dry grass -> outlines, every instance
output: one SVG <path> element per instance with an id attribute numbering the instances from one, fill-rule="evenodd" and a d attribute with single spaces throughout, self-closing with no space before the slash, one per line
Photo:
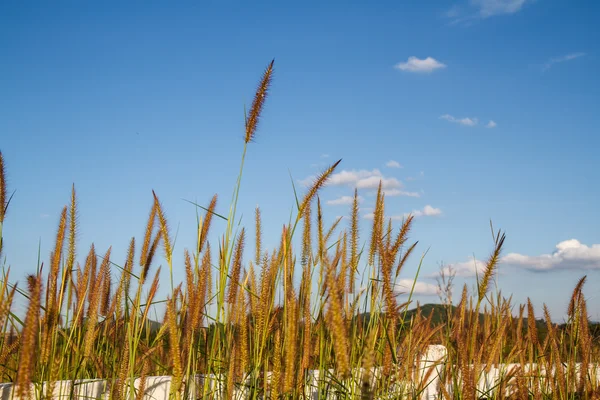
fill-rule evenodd
<path id="1" fill-rule="evenodd" d="M 246 230 L 233 225 L 246 150 L 255 135 L 274 69 L 271 62 L 260 81 L 246 123 L 240 172 L 227 218 L 217 214 L 216 194 L 197 221 L 196 248 L 184 250 L 183 266 L 173 265 L 173 246 L 165 211 L 155 192 L 136 267 L 136 238 L 131 239 L 122 268 L 111 257 L 111 247 L 100 258 L 91 244 L 82 268 L 78 260 L 77 196 L 73 186 L 69 207 L 63 207 L 45 285 L 41 273 L 27 277 L 27 291 L 10 283 L 9 269 L 3 272 L 0 284 L 0 372 L 4 381 L 17 383 L 18 395 L 28 395 L 31 382 L 89 378 L 104 378 L 112 383 L 111 396 L 119 400 L 134 391 L 121 386 L 131 378 L 142 377 L 142 390 L 149 375 L 172 375 L 171 397 L 182 398 L 195 375 L 222 376 L 222 386 L 230 397 L 237 388 L 246 388 L 250 398 L 303 398 L 313 369 L 332 379 L 319 381 L 320 394 L 335 392 L 339 398 L 379 399 L 415 376 L 413 361 L 431 344 L 443 344 L 448 350 L 443 398 L 499 398 L 507 395 L 521 399 L 591 399 L 600 396 L 597 374 L 575 374 L 578 365 L 585 371 L 600 360 L 600 345 L 589 329 L 583 277 L 575 288 L 568 307 L 569 323 L 560 327 L 553 323 L 544 305 L 545 328 L 536 323 L 532 302 L 518 308 L 518 316 L 513 315 L 514 305 L 499 292 L 492 293 L 492 284 L 506 236 L 493 230 L 493 250 L 472 294 L 464 287 L 457 307 L 451 307 L 452 277 L 443 276 L 447 298 L 443 322 L 438 325 L 420 310 L 407 316 L 407 310 L 416 306 L 410 301 L 398 305 L 397 281 L 416 247 L 409 237 L 414 220 L 409 216 L 397 228 L 385 216 L 385 197 L 379 186 L 372 227 L 368 235 L 359 231 L 357 190 L 350 210 L 349 230 L 339 220 L 325 227 L 319 193 L 341 160 L 324 170 L 297 204 L 297 216 L 282 228 L 280 245 L 270 250 L 263 248 L 261 212 L 256 208 L 253 258 L 245 262 Z M 519 366 L 490 389 L 478 389 L 480 375 L 495 365 L 511 363 Z M 157 298 L 161 267 L 156 252 L 161 245 L 172 281 L 167 300 Z M 0 152 L 0 251 L 4 218 L 8 203 L 4 161 Z M 228 220 L 225 230 L 213 244 L 208 239 L 213 216 Z M 23 322 L 12 312 L 15 296 L 26 296 L 29 306 Z M 185 282 L 174 286 L 172 269 L 185 270 Z M 151 321 L 149 317 L 159 306 L 165 310 L 163 321 Z M 210 380 L 206 380 L 201 395 L 211 398 Z M 426 388 L 404 388 L 410 398 Z M 361 379 L 352 376 L 352 369 L 365 368 Z M 302 229 L 296 250 L 295 230 L 302 221 Z M 153 278 L 145 295 L 144 288 L 152 272 Z"/>

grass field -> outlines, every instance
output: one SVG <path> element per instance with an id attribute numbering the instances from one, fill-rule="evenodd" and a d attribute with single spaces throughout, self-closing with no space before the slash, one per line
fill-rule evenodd
<path id="1" fill-rule="evenodd" d="M 263 74 L 247 116 L 239 176 L 228 215 L 216 215 L 217 195 L 208 201 L 198 218 L 196 247 L 184 250 L 184 265 L 173 265 L 172 237 L 159 194 L 155 194 L 143 239 L 131 238 L 127 260 L 113 260 L 111 250 L 77 245 L 77 198 L 74 186 L 69 204 L 62 209 L 53 252 L 42 273 L 26 276 L 26 287 L 15 287 L 6 261 L 0 286 L 0 382 L 15 382 L 18 396 L 30 396 L 30 382 L 99 378 L 111 381 L 111 398 L 124 398 L 123 384 L 130 378 L 172 375 L 171 397 L 182 398 L 189 380 L 197 374 L 222 374 L 226 396 L 231 396 L 236 386 L 245 385 L 252 398 L 303 398 L 310 370 L 331 371 L 328 390 L 336 389 L 339 398 L 383 399 L 393 387 L 397 389 L 415 377 L 414 361 L 430 344 L 442 344 L 449 350 L 444 379 L 454 386 L 452 392 L 442 387 L 442 398 L 465 399 L 510 397 L 517 399 L 600 399 L 600 387 L 595 373 L 576 374 L 600 361 L 600 344 L 588 320 L 584 293 L 585 276 L 572 291 L 566 325 L 554 325 L 545 306 L 543 316 L 535 316 L 533 304 L 514 305 L 491 285 L 505 241 L 505 234 L 492 228 L 494 248 L 473 293 L 464 286 L 455 305 L 447 297 L 452 285 L 452 276 L 445 276 L 439 284 L 444 305 L 417 309 L 411 300 L 400 305 L 394 285 L 407 262 L 419 263 L 408 235 L 415 220 L 409 216 L 397 226 L 385 218 L 385 198 L 379 186 L 371 232 L 358 232 L 358 193 L 349 212 L 349 225 L 339 219 L 331 226 L 324 226 L 319 192 L 340 161 L 325 169 L 297 200 L 296 215 L 282 228 L 280 244 L 274 249 L 262 248 L 261 210 L 257 208 L 253 227 L 238 229 L 234 222 L 246 151 L 253 140 L 270 85 L 273 68 L 272 62 Z M 522 367 L 503 379 L 488 393 L 476 392 L 480 372 L 499 364 L 515 363 Z M 156 297 L 161 266 L 170 270 L 185 270 L 185 282 L 171 282 L 167 299 Z M 4 161 L 0 154 L 0 230 L 11 201 L 4 173 Z M 208 240 L 211 223 L 215 218 L 227 219 L 227 226 L 216 243 Z M 18 296 L 25 296 L 28 306 L 24 320 L 14 313 L 13 304 Z M 159 324 L 149 318 L 150 308 L 158 303 L 165 306 L 164 320 Z M 417 397 L 424 389 L 420 384 L 405 387 L 407 398 Z M 367 371 L 354 385 L 351 370 L 360 367 Z M 368 285 L 360 287 L 356 284 L 359 271 L 366 271 Z M 373 385 L 369 371 L 378 366 L 381 373 Z M 254 253 L 249 255 L 247 242 L 254 242 Z M 76 254 L 88 253 L 78 261 Z M 208 385 L 203 394 L 210 397 Z"/>

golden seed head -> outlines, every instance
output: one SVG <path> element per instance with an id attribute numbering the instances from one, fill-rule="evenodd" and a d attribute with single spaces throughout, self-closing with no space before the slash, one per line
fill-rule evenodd
<path id="1" fill-rule="evenodd" d="M 274 60 L 273 59 L 266 69 L 258 86 L 251 106 L 249 114 L 245 122 L 245 144 L 253 140 L 256 134 L 257 127 L 260 117 L 268 92 L 271 83 L 273 71 Z"/>

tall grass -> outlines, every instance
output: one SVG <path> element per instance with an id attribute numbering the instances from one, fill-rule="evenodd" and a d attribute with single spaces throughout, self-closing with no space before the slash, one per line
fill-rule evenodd
<path id="1" fill-rule="evenodd" d="M 490 291 L 505 240 L 504 233 L 493 231 L 493 249 L 473 294 L 464 286 L 457 307 L 451 304 L 452 277 L 442 276 L 447 296 L 442 324 L 433 323 L 434 313 L 408 312 L 413 307 L 411 288 L 407 302 L 399 305 L 397 280 L 416 249 L 409 236 L 414 220 L 409 216 L 396 228 L 385 216 L 385 197 L 380 184 L 370 233 L 359 232 L 357 190 L 354 194 L 348 227 L 340 219 L 325 227 L 319 193 L 342 160 L 325 169 L 297 202 L 296 214 L 282 229 L 278 247 L 265 250 L 262 241 L 261 211 L 257 207 L 253 234 L 235 224 L 246 151 L 256 135 L 258 124 L 270 87 L 274 66 L 272 61 L 262 76 L 246 119 L 241 164 L 227 217 L 217 213 L 217 195 L 211 199 L 197 220 L 196 247 L 184 250 L 183 265 L 175 265 L 167 215 L 154 191 L 142 244 L 132 237 L 123 264 L 112 257 L 111 247 L 99 253 L 92 243 L 86 253 L 77 243 L 77 198 L 74 186 L 69 203 L 62 210 L 47 274 L 40 271 L 27 277 L 26 289 L 10 282 L 10 268 L 3 271 L 0 288 L 0 381 L 15 382 L 18 396 L 32 396 L 31 383 L 97 378 L 110 382 L 110 397 L 120 399 L 135 393 L 133 378 L 141 378 L 141 399 L 148 375 L 172 375 L 171 398 L 186 398 L 198 375 L 211 378 L 200 381 L 197 397 L 214 397 L 217 389 L 226 399 L 242 391 L 247 398 L 307 398 L 307 385 L 318 371 L 319 395 L 366 399 L 387 398 L 392 391 L 414 398 L 426 389 L 423 383 L 409 384 L 418 375 L 414 362 L 430 344 L 443 344 L 449 350 L 441 387 L 443 397 L 455 399 L 498 398 L 509 395 L 515 398 L 598 398 L 600 394 L 596 372 L 586 373 L 600 359 L 598 341 L 590 334 L 582 278 L 570 297 L 568 324 L 559 330 L 544 305 L 546 328 L 542 339 L 531 302 L 515 311 L 511 299 Z M 515 365 L 492 389 L 479 388 L 479 376 L 493 366 L 511 363 Z M 2 247 L 2 224 L 9 204 L 3 159 L 0 152 L 0 252 Z M 157 298 L 161 267 L 156 253 L 161 246 L 170 276 L 168 298 Z M 216 243 L 208 240 L 213 218 L 225 219 L 228 224 Z M 24 321 L 12 311 L 16 296 L 23 296 L 29 303 Z M 148 318 L 157 303 L 165 306 L 164 319 L 158 324 Z M 249 260 L 243 256 L 253 235 L 255 253 Z M 185 282 L 173 282 L 174 269 L 185 271 Z M 53 388 L 51 383 L 43 395 L 49 395 Z"/>

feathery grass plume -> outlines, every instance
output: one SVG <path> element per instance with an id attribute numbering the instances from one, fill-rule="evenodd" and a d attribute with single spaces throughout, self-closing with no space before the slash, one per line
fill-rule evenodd
<path id="1" fill-rule="evenodd" d="M 152 235 L 154 228 L 157 210 L 157 202 L 153 200 L 153 204 L 149 216 L 145 232 L 143 244 L 140 256 L 140 266 L 146 269 L 150 262 L 148 260 L 151 243 L 152 239 Z M 141 276 L 144 277 L 144 275 Z"/>
<path id="2" fill-rule="evenodd" d="M 373 216 L 373 223 L 372 227 L 371 238 L 368 261 L 368 265 L 373 265 L 374 263 L 375 256 L 379 247 L 380 239 L 381 241 L 383 219 L 384 217 L 384 202 L 383 198 L 382 185 L 381 181 L 380 181 L 377 193 L 376 200 L 376 205 Z"/>
<path id="3" fill-rule="evenodd" d="M 16 382 L 17 396 L 23 399 L 31 397 L 31 380 L 33 375 L 35 364 L 37 348 L 37 339 L 39 330 L 41 301 L 42 284 L 40 276 L 29 275 L 27 278 L 28 282 L 29 298 L 29 305 L 26 314 L 22 336 L 22 346 L 20 350 L 19 361 Z"/>
<path id="4" fill-rule="evenodd" d="M 592 337 L 590 333 L 587 309 L 587 305 L 584 296 L 580 294 L 579 299 L 579 310 L 580 314 L 579 323 L 579 329 L 580 337 L 578 342 L 581 353 L 581 371 L 588 371 L 591 361 Z M 582 373 L 580 377 L 579 388 L 579 392 L 592 392 L 592 381 L 589 375 Z"/>
<path id="5" fill-rule="evenodd" d="M 395 240 L 393 245 L 391 247 L 390 252 L 393 258 L 395 257 L 401 247 L 405 244 L 408 239 L 408 235 L 411 229 L 414 218 L 414 215 L 410 215 L 405 219 L 404 219 L 400 230 Z M 397 277 L 398 273 L 397 271 L 396 275 Z"/>
<path id="6" fill-rule="evenodd" d="M 382 240 L 383 247 L 381 248 L 389 252 L 392 246 L 392 219 L 388 217 L 388 223 L 386 228 L 385 233 L 383 236 L 385 237 L 385 242 L 384 244 Z"/>
<path id="7" fill-rule="evenodd" d="M 478 300 L 480 303 L 485 296 L 489 287 L 489 283 L 497 267 L 502 249 L 505 239 L 505 234 L 498 231 L 494 236 L 495 246 L 494 244 L 494 249 L 488 260 L 481 280 L 478 284 Z M 492 225 L 491 227 L 493 235 L 494 234 Z"/>
<path id="8" fill-rule="evenodd" d="M 271 83 L 273 72 L 274 61 L 273 59 L 266 69 L 258 86 L 251 106 L 249 114 L 245 122 L 245 144 L 253 140 L 256 134 L 256 130 L 260 117 Z"/>
<path id="9" fill-rule="evenodd" d="M 226 394 L 228 399 L 234 399 L 235 376 L 237 351 L 237 342 L 233 341 L 227 364 L 228 366 L 226 386 Z"/>
<path id="10" fill-rule="evenodd" d="M 2 254 L 3 243 L 3 239 L 2 230 L 3 224 L 10 200 L 7 196 L 7 184 L 6 179 L 4 159 L 1 150 L 0 153 L 0 257 Z"/>
<path id="11" fill-rule="evenodd" d="M 312 211 L 311 203 L 308 203 L 304 209 L 303 222 L 302 244 L 301 265 L 305 268 L 309 265 L 312 254 L 311 255 L 312 247 L 312 232 L 311 209 Z"/>
<path id="12" fill-rule="evenodd" d="M 238 297 L 238 314 L 240 334 L 239 336 L 240 348 L 240 360 L 239 365 L 241 372 L 241 377 L 247 371 L 250 364 L 250 360 L 248 348 L 249 336 L 248 316 L 246 302 L 243 295 Z"/>
<path id="13" fill-rule="evenodd" d="M 410 256 L 416 247 L 418 243 L 418 241 L 414 243 L 404 252 L 404 253 L 397 264 L 396 269 L 395 277 L 397 278 L 399 275 L 401 271 L 407 260 Z"/>
<path id="14" fill-rule="evenodd" d="M 155 237 L 148 251 L 147 257 L 145 259 L 146 264 L 143 267 L 142 272 L 139 285 L 143 285 L 145 282 L 153 259 L 159 244 L 162 238 L 162 233 L 158 232 Z"/>
<path id="15" fill-rule="evenodd" d="M 176 299 L 182 285 L 179 285 L 175 290 L 172 298 L 167 301 L 167 321 L 169 337 L 169 351 L 173 365 L 173 374 L 170 393 L 170 396 L 177 396 L 181 387 L 183 372 L 181 356 L 180 340 L 178 331 Z"/>
<path id="16" fill-rule="evenodd" d="M 77 300 L 77 310 L 75 313 L 77 316 L 74 322 L 74 327 L 80 326 L 83 324 L 85 312 L 85 301 L 88 295 L 88 288 L 90 288 L 90 275 L 92 275 L 92 266 L 96 257 L 94 244 L 92 244 L 86 258 L 84 269 L 82 274 L 80 267 L 78 270 L 78 277 L 76 286 Z M 91 296 L 91 289 L 90 294 Z"/>
<path id="17" fill-rule="evenodd" d="M 345 230 L 342 234 L 341 245 L 341 265 L 340 272 L 338 278 L 338 288 L 341 290 L 340 295 L 343 299 L 344 293 L 349 293 L 348 274 L 349 266 L 347 258 L 348 253 L 347 250 L 347 233 Z"/>
<path id="18" fill-rule="evenodd" d="M 0 354 L 0 379 L 5 379 L 5 374 L 8 366 L 10 368 L 9 362 L 9 358 L 13 357 L 21 347 L 21 338 L 15 335 L 14 334 L 14 338 L 11 334 L 9 337 L 11 339 L 4 342 Z M 10 377 L 7 379 L 11 379 Z"/>
<path id="19" fill-rule="evenodd" d="M 257 266 L 260 264 L 262 256 L 262 244 L 261 213 L 259 207 L 256 207 L 255 212 L 255 243 L 256 241 L 255 248 L 255 262 Z"/>
<path id="20" fill-rule="evenodd" d="M 197 290 L 193 272 L 192 269 L 191 258 L 187 249 L 184 249 L 184 261 L 186 281 L 186 291 L 185 293 L 186 299 L 182 306 L 182 311 L 185 310 L 184 327 L 184 343 L 187 344 L 193 334 L 195 327 L 193 323 L 198 305 L 197 300 Z"/>
<path id="21" fill-rule="evenodd" d="M 143 313 L 141 318 L 139 322 L 140 326 L 144 326 L 146 323 L 148 314 L 159 285 L 159 279 L 160 275 L 161 267 L 159 267 L 156 272 L 147 297 Z M 136 320 L 132 318 L 129 323 L 133 324 Z"/>
<path id="22" fill-rule="evenodd" d="M 246 229 L 242 228 L 237 241 L 234 252 L 233 264 L 232 264 L 230 276 L 230 284 L 229 286 L 227 302 L 231 304 L 232 306 L 235 305 L 239 284 L 241 270 L 242 258 L 244 248 L 245 240 L 245 230 Z"/>
<path id="23" fill-rule="evenodd" d="M 528 331 L 527 336 L 531 346 L 530 351 L 530 363 L 535 359 L 535 352 L 538 350 L 539 346 L 538 334 L 537 330 L 535 314 L 533 305 L 529 297 L 527 299 L 527 317 Z"/>
<path id="24" fill-rule="evenodd" d="M 77 202 L 76 195 L 75 186 L 73 183 L 72 187 L 71 200 L 69 210 L 69 232 L 68 249 L 67 264 L 66 266 L 70 271 L 73 267 L 76 254 L 75 250 L 77 231 L 77 221 L 78 217 L 77 212 Z"/>
<path id="25" fill-rule="evenodd" d="M 5 327 L 5 322 L 10 315 L 10 311 L 13 303 L 14 296 L 16 292 L 17 288 L 17 284 L 12 285 L 12 289 L 8 292 L 8 296 L 4 294 L 7 293 L 9 284 L 10 267 L 8 267 L 7 271 L 3 273 L 3 275 L 1 280 L 2 284 L 0 288 L 0 327 Z M 2 375 L 0 373 L 0 379 L 2 379 Z M 1 362 L 0 367 L 1 369 Z"/>
<path id="26" fill-rule="evenodd" d="M 212 198 L 207 209 L 206 215 L 204 219 L 201 223 L 200 232 L 198 239 L 198 253 L 202 252 L 203 247 L 207 240 L 210 227 L 212 219 L 217 202 L 217 193 Z"/>
<path id="27" fill-rule="evenodd" d="M 274 339 L 275 343 L 274 345 L 273 366 L 271 384 L 270 399 L 279 399 L 279 395 L 281 383 L 282 359 L 282 346 L 281 331 L 278 329 L 275 333 Z"/>
<path id="28" fill-rule="evenodd" d="M 324 243 L 327 243 L 330 239 L 334 232 L 337 227 L 342 219 L 342 217 L 338 217 L 330 227 L 324 237 Z"/>
<path id="29" fill-rule="evenodd" d="M 78 229 L 77 228 L 77 204 L 75 187 L 73 183 L 72 188 L 71 199 L 69 211 L 69 229 L 68 248 L 66 270 L 65 276 L 66 280 L 62 285 L 69 288 L 68 293 L 67 308 L 71 308 L 72 298 L 72 289 L 71 291 L 72 274 L 76 253 L 76 238 Z"/>
<path id="30" fill-rule="evenodd" d="M 341 163 L 342 159 L 340 159 L 327 168 L 316 178 L 304 197 L 300 205 L 298 214 L 301 218 L 304 214 L 304 210 L 307 206 L 312 200 L 320 189 L 326 184 L 328 180 L 335 170 L 337 166 Z"/>
<path id="31" fill-rule="evenodd" d="M 88 289 L 87 293 L 88 299 L 88 304 L 92 294 L 92 288 L 96 288 L 97 282 L 96 281 L 97 277 L 98 257 L 95 252 L 95 248 L 93 244 L 92 245 L 90 251 L 91 252 L 93 248 L 93 252 L 92 257 L 89 258 L 90 262 L 89 275 L 89 283 L 85 282 L 88 284 Z M 85 270 L 84 273 L 85 276 Z"/>
<path id="32" fill-rule="evenodd" d="M 358 252 L 359 230 L 359 225 L 358 216 L 359 210 L 358 195 L 358 191 L 359 190 L 355 189 L 352 207 L 351 216 L 351 228 L 350 249 L 351 253 L 350 262 L 350 275 L 349 282 L 350 286 L 349 291 L 354 294 L 355 277 L 357 272 L 358 266 Z"/>
<path id="33" fill-rule="evenodd" d="M 249 311 L 251 315 L 256 316 L 257 311 L 258 307 L 259 296 L 258 287 L 256 279 L 256 272 L 254 267 L 254 263 L 251 261 L 249 264 L 249 270 L 247 275 L 248 284 L 248 288 L 247 292 Z"/>
<path id="34" fill-rule="evenodd" d="M 103 259 L 100 270 L 103 274 L 102 279 L 102 285 L 98 288 L 94 288 L 101 291 L 100 308 L 100 314 L 107 317 L 108 310 L 110 307 L 110 295 L 112 283 L 111 274 L 110 261 L 110 257 L 112 249 L 110 246 Z"/>
<path id="35" fill-rule="evenodd" d="M 335 276 L 335 272 L 339 263 L 341 258 L 341 254 L 337 253 L 333 261 L 327 267 L 327 274 L 326 278 L 328 282 L 327 284 L 329 292 L 329 321 L 331 328 L 335 355 L 336 367 L 337 372 L 340 377 L 344 378 L 348 376 L 350 365 L 348 339 L 347 331 L 344 320 L 343 309 Z"/>
<path id="36" fill-rule="evenodd" d="M 172 255 L 172 248 L 171 241 L 169 235 L 169 230 L 166 218 L 164 214 L 163 209 L 159 200 L 157 196 L 154 191 L 152 191 L 155 203 L 156 203 L 156 211 L 159 222 L 159 225 L 163 241 L 164 250 L 166 259 L 168 264 L 171 265 Z"/>
<path id="37" fill-rule="evenodd" d="M 93 280 L 97 286 L 92 287 L 93 290 L 90 290 L 89 303 L 87 314 L 87 324 L 84 337 L 83 352 L 83 357 L 91 361 L 91 358 L 95 340 L 98 333 L 97 325 L 99 314 L 99 308 L 103 291 L 104 279 L 107 274 L 108 262 L 110 255 L 111 248 L 109 248 L 99 271 L 97 277 Z"/>
<path id="38" fill-rule="evenodd" d="M 366 338 L 366 342 L 363 346 L 364 352 L 362 359 L 362 366 L 363 370 L 361 382 L 361 400 L 372 400 L 374 397 L 374 388 L 372 384 L 373 378 L 373 369 L 375 366 L 376 361 L 375 346 L 377 338 L 377 332 L 375 328 L 369 330 L 369 332 Z"/>
<path id="39" fill-rule="evenodd" d="M 285 335 L 284 339 L 285 345 L 285 355 L 284 380 L 283 393 L 290 393 L 294 387 L 298 372 L 296 367 L 298 338 L 298 304 L 290 284 L 288 291 L 288 299 L 284 313 L 285 323 Z"/>
<path id="40" fill-rule="evenodd" d="M 143 400 L 145 397 L 147 379 L 147 375 L 150 368 L 150 363 L 149 361 L 146 357 L 143 362 L 142 371 L 141 371 L 139 387 L 136 394 L 135 399 L 136 400 Z"/>
<path id="41" fill-rule="evenodd" d="M 133 268 L 135 253 L 135 238 L 132 236 L 128 250 L 126 263 L 124 268 L 123 277 L 124 282 L 123 285 L 123 295 L 126 303 L 128 301 L 130 294 L 131 280 Z M 119 310 L 120 304 L 120 299 L 117 299 L 117 310 Z M 119 311 L 116 315 L 120 315 Z"/>
<path id="42" fill-rule="evenodd" d="M 0 227 L 4 220 L 7 207 L 8 198 L 7 195 L 7 187 L 5 169 L 4 158 L 2 153 L 0 150 Z M 0 231 L 0 239 L 1 237 L 1 229 Z"/>
<path id="43" fill-rule="evenodd" d="M 323 296 L 327 289 L 327 279 L 325 279 L 326 271 L 327 254 L 326 253 L 326 245 L 323 224 L 323 216 L 321 204 L 319 196 L 317 199 L 317 258 L 319 265 L 319 280 L 318 282 L 321 287 L 321 296 Z"/>
<path id="44" fill-rule="evenodd" d="M 195 327 L 200 328 L 202 321 L 202 317 L 208 298 L 210 298 L 211 282 L 212 271 L 211 270 L 211 249 L 209 244 L 207 246 L 203 256 L 200 269 L 199 285 L 197 298 L 198 310 L 197 319 L 193 323 Z"/>
<path id="45" fill-rule="evenodd" d="M 44 325 L 43 342 L 41 356 L 41 360 L 43 364 L 47 364 L 49 360 L 51 347 L 54 335 L 55 329 L 59 322 L 60 308 L 59 300 L 58 287 L 58 282 L 60 271 L 60 264 L 62 255 L 67 219 L 67 207 L 65 206 L 62 211 L 57 232 L 54 251 L 52 252 L 50 272 L 48 276 L 48 291 L 46 294 L 46 313 L 44 317 Z"/>
<path id="46" fill-rule="evenodd" d="M 121 400 L 125 398 L 124 393 L 127 377 L 130 367 L 130 358 L 129 354 L 130 346 L 129 340 L 125 340 L 121 353 L 120 357 L 121 357 L 116 381 L 111 390 L 112 394 L 111 399 L 114 400 Z"/>
<path id="47" fill-rule="evenodd" d="M 66 227 L 67 219 L 67 207 L 65 206 L 62 211 L 56 236 L 56 240 L 51 263 L 50 274 L 48 278 L 48 312 L 50 318 L 56 318 L 55 313 L 59 312 L 55 308 L 57 297 L 58 280 L 60 269 L 60 262 L 62 257 L 62 253 Z"/>
<path id="48" fill-rule="evenodd" d="M 110 305 L 106 315 L 109 316 L 115 315 L 115 323 L 120 324 L 122 313 L 123 300 L 126 284 L 128 287 L 130 276 L 130 256 L 133 251 L 132 246 L 134 246 L 134 242 L 133 237 L 130 243 L 127 259 L 123 268 L 121 274 L 117 288 L 114 293 L 109 303 Z M 125 294 L 125 298 L 127 302 L 127 300 L 129 291 L 127 287 L 127 294 Z"/>
<path id="49" fill-rule="evenodd" d="M 572 319 L 575 315 L 576 309 L 579 304 L 579 299 L 582 295 L 582 288 L 586 281 L 587 276 L 583 276 L 578 282 L 575 287 L 572 293 L 568 308 L 567 313 Z"/>
<path id="50" fill-rule="evenodd" d="M 309 369 L 311 349 L 311 336 L 312 318 L 310 308 L 311 285 L 310 278 L 310 272 L 308 267 L 305 267 L 301 285 L 303 289 L 302 292 L 302 306 L 303 320 L 302 351 L 301 368 L 305 370 Z"/>
<path id="51" fill-rule="evenodd" d="M 558 395 L 561 399 L 566 394 L 565 391 L 569 391 L 565 384 L 565 379 L 563 367 L 563 363 L 561 362 L 560 351 L 558 347 L 556 335 L 556 329 L 553 324 L 550 315 L 549 311 L 545 303 L 543 306 L 543 311 L 547 329 L 548 331 L 548 339 L 550 346 L 552 358 L 553 363 L 556 368 L 556 373 L 558 380 Z"/>

